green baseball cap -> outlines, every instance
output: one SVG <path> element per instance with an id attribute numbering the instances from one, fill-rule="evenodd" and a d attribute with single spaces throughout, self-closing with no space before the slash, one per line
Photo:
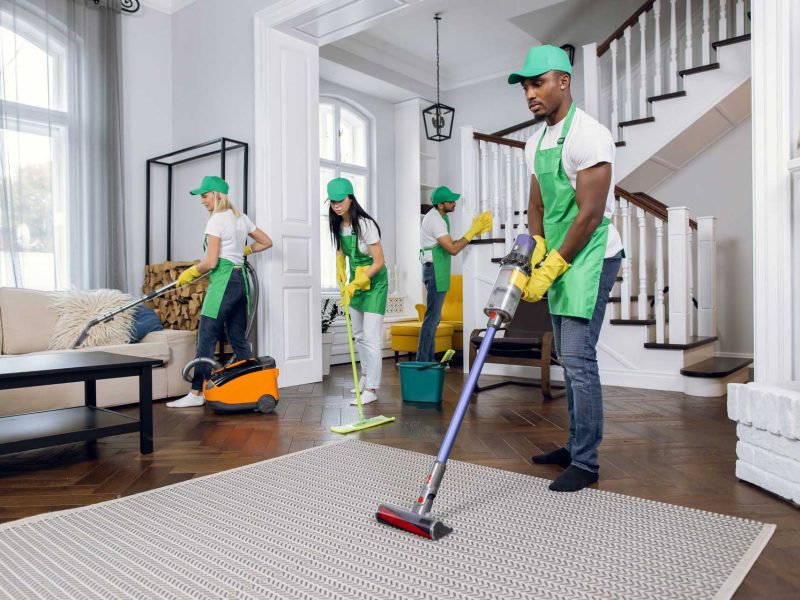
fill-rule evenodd
<path id="1" fill-rule="evenodd" d="M 199 195 L 210 192 L 218 192 L 223 194 L 227 194 L 229 190 L 229 185 L 223 178 L 216 176 L 205 176 L 199 188 L 190 191 L 190 194 L 195 195 Z"/>
<path id="2" fill-rule="evenodd" d="M 508 84 L 514 84 L 528 78 L 536 77 L 544 73 L 555 70 L 571 74 L 572 68 L 567 53 L 561 48 L 550 45 L 540 45 L 529 49 L 525 61 L 524 66 L 519 70 L 510 74 L 508 78 Z"/>
<path id="3" fill-rule="evenodd" d="M 349 195 L 353 195 L 353 186 L 349 179 L 342 178 L 335 178 L 328 182 L 327 187 L 328 199 L 332 202 L 340 202 Z"/>
<path id="4" fill-rule="evenodd" d="M 431 193 L 431 204 L 436 205 L 445 202 L 455 202 L 460 198 L 460 194 L 453 192 L 446 186 L 440 186 Z"/>

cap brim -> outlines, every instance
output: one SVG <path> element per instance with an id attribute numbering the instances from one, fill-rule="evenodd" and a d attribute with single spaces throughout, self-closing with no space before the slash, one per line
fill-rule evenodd
<path id="1" fill-rule="evenodd" d="M 508 80 L 508 84 L 515 84 L 520 82 L 528 78 L 533 78 L 537 77 L 553 69 L 548 69 L 541 71 L 521 71 L 515 72 L 509 75 Z"/>
<path id="2" fill-rule="evenodd" d="M 201 195 L 209 191 L 203 188 L 199 188 L 188 192 L 192 195 Z"/>
<path id="3" fill-rule="evenodd" d="M 328 201 L 336 203 L 343 201 L 347 196 L 347 194 L 340 197 L 328 197 L 327 200 Z"/>

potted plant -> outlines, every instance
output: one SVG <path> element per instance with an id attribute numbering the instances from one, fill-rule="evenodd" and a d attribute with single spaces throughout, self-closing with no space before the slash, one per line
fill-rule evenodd
<path id="1" fill-rule="evenodd" d="M 322 357 L 323 375 L 328 375 L 330 372 L 330 366 L 332 347 L 334 339 L 334 333 L 329 331 L 332 324 L 339 315 L 339 308 L 337 299 L 327 298 L 322 301 L 321 323 L 322 333 Z"/>

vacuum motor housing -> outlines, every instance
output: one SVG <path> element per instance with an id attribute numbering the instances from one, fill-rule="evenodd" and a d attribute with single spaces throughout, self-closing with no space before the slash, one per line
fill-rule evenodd
<path id="1" fill-rule="evenodd" d="M 252 410 L 263 413 L 271 413 L 275 408 L 279 399 L 277 379 L 279 374 L 274 358 L 267 356 L 234 363 L 222 369 L 214 371 L 206 381 L 204 389 L 204 395 L 207 405 L 218 412 L 236 412 Z"/>
<path id="2" fill-rule="evenodd" d="M 536 245 L 535 239 L 526 234 L 517 235 L 514 245 L 508 255 L 501 259 L 500 268 L 492 292 L 484 309 L 484 313 L 491 319 L 498 319 L 500 324 L 505 324 L 511 321 L 517 308 L 525 286 L 532 272 L 531 257 Z"/>

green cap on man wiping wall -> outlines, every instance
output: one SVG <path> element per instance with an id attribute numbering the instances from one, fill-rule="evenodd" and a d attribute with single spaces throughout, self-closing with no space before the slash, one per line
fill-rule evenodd
<path id="1" fill-rule="evenodd" d="M 572 66 L 570 63 L 568 54 L 561 48 L 550 45 L 542 45 L 530 48 L 526 56 L 525 63 L 521 69 L 510 74 L 508 78 L 508 84 L 514 84 L 528 78 L 536 77 L 550 71 L 562 71 L 571 75 L 572 71 Z"/>
<path id="2" fill-rule="evenodd" d="M 460 194 L 453 192 L 446 186 L 440 186 L 431 193 L 431 204 L 436 205 L 445 202 L 455 202 L 460 198 Z"/>

